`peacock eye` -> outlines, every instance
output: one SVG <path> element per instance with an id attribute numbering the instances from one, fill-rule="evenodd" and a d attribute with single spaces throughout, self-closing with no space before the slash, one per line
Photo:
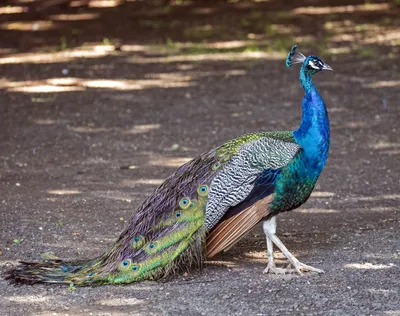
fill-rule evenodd
<path id="1" fill-rule="evenodd" d="M 132 269 L 133 271 L 137 271 L 138 270 L 138 266 L 134 265 L 133 264 Z"/>
<path id="2" fill-rule="evenodd" d="M 126 259 L 124 260 L 119 264 L 118 269 L 121 271 L 123 271 L 130 267 L 131 264 L 131 260 L 130 259 Z"/>
<path id="3" fill-rule="evenodd" d="M 201 196 L 207 196 L 208 192 L 208 186 L 206 185 L 202 185 L 198 188 L 197 193 Z"/>
<path id="4" fill-rule="evenodd" d="M 221 163 L 217 162 L 213 165 L 212 169 L 215 170 L 219 169 L 221 165 L 219 164 Z"/>
<path id="5" fill-rule="evenodd" d="M 134 238 L 135 242 L 139 242 L 140 241 L 140 237 L 136 237 Z"/>
<path id="6" fill-rule="evenodd" d="M 187 198 L 184 198 L 180 200 L 179 205 L 182 209 L 187 209 L 189 206 L 191 201 Z"/>
<path id="7" fill-rule="evenodd" d="M 179 212 L 176 212 L 176 217 L 180 217 L 181 216 L 181 212 L 177 211 Z"/>

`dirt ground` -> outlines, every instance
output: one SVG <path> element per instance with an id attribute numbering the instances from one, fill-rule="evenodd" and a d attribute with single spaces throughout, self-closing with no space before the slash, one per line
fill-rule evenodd
<path id="1" fill-rule="evenodd" d="M 286 69 L 284 59 L 291 46 L 296 43 L 304 54 L 319 54 L 336 72 L 316 75 L 315 81 L 328 107 L 331 123 L 331 148 L 327 165 L 310 200 L 299 209 L 279 217 L 278 234 L 291 251 L 302 261 L 325 270 L 324 275 L 262 275 L 266 262 L 265 242 L 260 226 L 231 250 L 207 263 L 202 273 L 194 272 L 179 276 L 168 282 L 146 282 L 124 286 L 70 289 L 64 286 L 11 286 L 0 278 L 0 315 L 391 315 L 400 315 L 400 192 L 400 135 L 399 131 L 400 69 L 400 12 L 381 1 L 336 1 L 333 7 L 322 0 L 296 1 L 175 1 L 159 3 L 152 1 L 93 1 L 86 7 L 51 7 L 43 11 L 34 10 L 34 2 L 0 7 L 0 127 L 0 265 L 2 271 L 22 260 L 40 260 L 40 254 L 51 252 L 62 259 L 87 258 L 101 254 L 115 239 L 139 203 L 177 167 L 188 159 L 234 137 L 251 131 L 295 129 L 300 120 L 302 92 L 298 79 L 298 68 Z M 277 251 L 280 264 L 285 262 Z"/>

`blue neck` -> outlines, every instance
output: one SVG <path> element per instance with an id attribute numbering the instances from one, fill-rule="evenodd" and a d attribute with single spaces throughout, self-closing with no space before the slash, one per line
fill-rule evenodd
<path id="1" fill-rule="evenodd" d="M 312 78 L 312 74 L 303 66 L 300 72 L 300 80 L 305 92 L 302 103 L 302 120 L 299 128 L 293 132 L 296 142 L 302 146 L 307 157 L 319 162 L 320 168 L 322 170 L 328 154 L 330 135 L 330 129 L 328 116 L 325 104 L 313 83 Z"/>
<path id="2" fill-rule="evenodd" d="M 312 89 L 310 88 L 315 88 L 315 87 L 312 80 L 312 74 L 310 73 L 310 69 L 309 71 L 304 64 L 303 64 L 300 70 L 300 81 L 306 93 L 310 91 Z"/>

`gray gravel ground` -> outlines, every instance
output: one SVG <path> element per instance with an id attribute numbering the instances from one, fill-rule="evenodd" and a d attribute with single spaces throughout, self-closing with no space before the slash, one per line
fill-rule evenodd
<path id="1" fill-rule="evenodd" d="M 227 55 L 207 57 L 202 61 L 185 60 L 165 62 L 165 58 L 182 54 L 158 51 L 133 46 L 90 57 L 68 58 L 70 48 L 46 62 L 42 55 L 40 63 L 23 57 L 41 55 L 46 45 L 58 44 L 68 26 L 64 28 L 37 33 L 9 30 L 0 31 L 5 49 L 0 53 L 0 100 L 2 112 L 0 124 L 4 129 L 0 137 L 0 262 L 2 272 L 19 260 L 38 260 L 41 253 L 53 252 L 60 258 L 86 258 L 98 255 L 113 242 L 134 210 L 146 196 L 182 162 L 231 138 L 252 131 L 296 128 L 300 120 L 302 91 L 298 81 L 297 70 L 287 70 L 280 55 L 245 55 L 244 60 L 233 60 Z M 323 315 L 400 315 L 400 203 L 399 76 L 398 49 L 384 38 L 381 43 L 371 47 L 373 54 L 351 54 L 322 56 L 336 72 L 316 75 L 315 80 L 328 106 L 332 128 L 332 144 L 327 166 L 312 197 L 301 209 L 279 216 L 278 234 L 291 251 L 302 261 L 325 270 L 324 275 L 262 275 L 266 263 L 265 242 L 260 226 L 228 252 L 207 263 L 201 273 L 193 271 L 164 282 L 146 282 L 124 286 L 109 286 L 71 290 L 63 286 L 11 286 L 0 278 L 0 315 Z M 100 20 L 82 22 L 79 40 L 88 43 L 102 40 L 104 36 L 118 37 L 121 44 L 140 45 L 159 43 L 164 36 L 162 29 L 143 26 L 143 32 L 129 34 L 129 17 L 136 15 L 123 6 L 106 11 Z M 399 22 L 391 22 L 389 30 L 378 23 L 386 11 L 378 11 L 363 18 L 375 25 L 374 32 L 399 31 Z M 321 16 L 307 16 L 301 26 L 303 32 L 313 33 L 306 25 L 324 25 Z M 41 18 L 26 14 L 6 18 L 33 21 Z M 79 78 L 74 81 L 58 84 L 50 80 L 62 77 Z M 40 85 L 57 86 L 59 91 L 42 92 Z M 120 29 L 111 27 L 119 19 L 125 22 Z M 159 15 L 169 22 L 180 17 Z M 68 45 L 79 45 L 74 40 L 66 35 Z M 136 169 L 120 170 L 125 165 L 134 165 Z M 286 263 L 277 251 L 278 263 Z M 10 62 L 9 56 L 20 57 L 18 61 Z M 62 74 L 62 69 L 68 69 L 68 76 Z"/>

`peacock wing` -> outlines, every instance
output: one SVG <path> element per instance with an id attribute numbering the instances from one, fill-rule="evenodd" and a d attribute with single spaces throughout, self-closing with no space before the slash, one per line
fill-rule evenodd
<path id="1" fill-rule="evenodd" d="M 211 183 L 206 213 L 206 221 L 207 227 L 210 231 L 207 237 L 207 256 L 211 257 L 223 250 L 227 249 L 251 229 L 268 214 L 268 206 L 273 200 L 273 194 L 275 187 L 275 182 L 283 167 L 287 165 L 300 151 L 301 147 L 293 141 L 289 141 L 270 137 L 263 137 L 252 142 L 243 144 L 237 153 L 219 174 L 215 176 Z"/>

